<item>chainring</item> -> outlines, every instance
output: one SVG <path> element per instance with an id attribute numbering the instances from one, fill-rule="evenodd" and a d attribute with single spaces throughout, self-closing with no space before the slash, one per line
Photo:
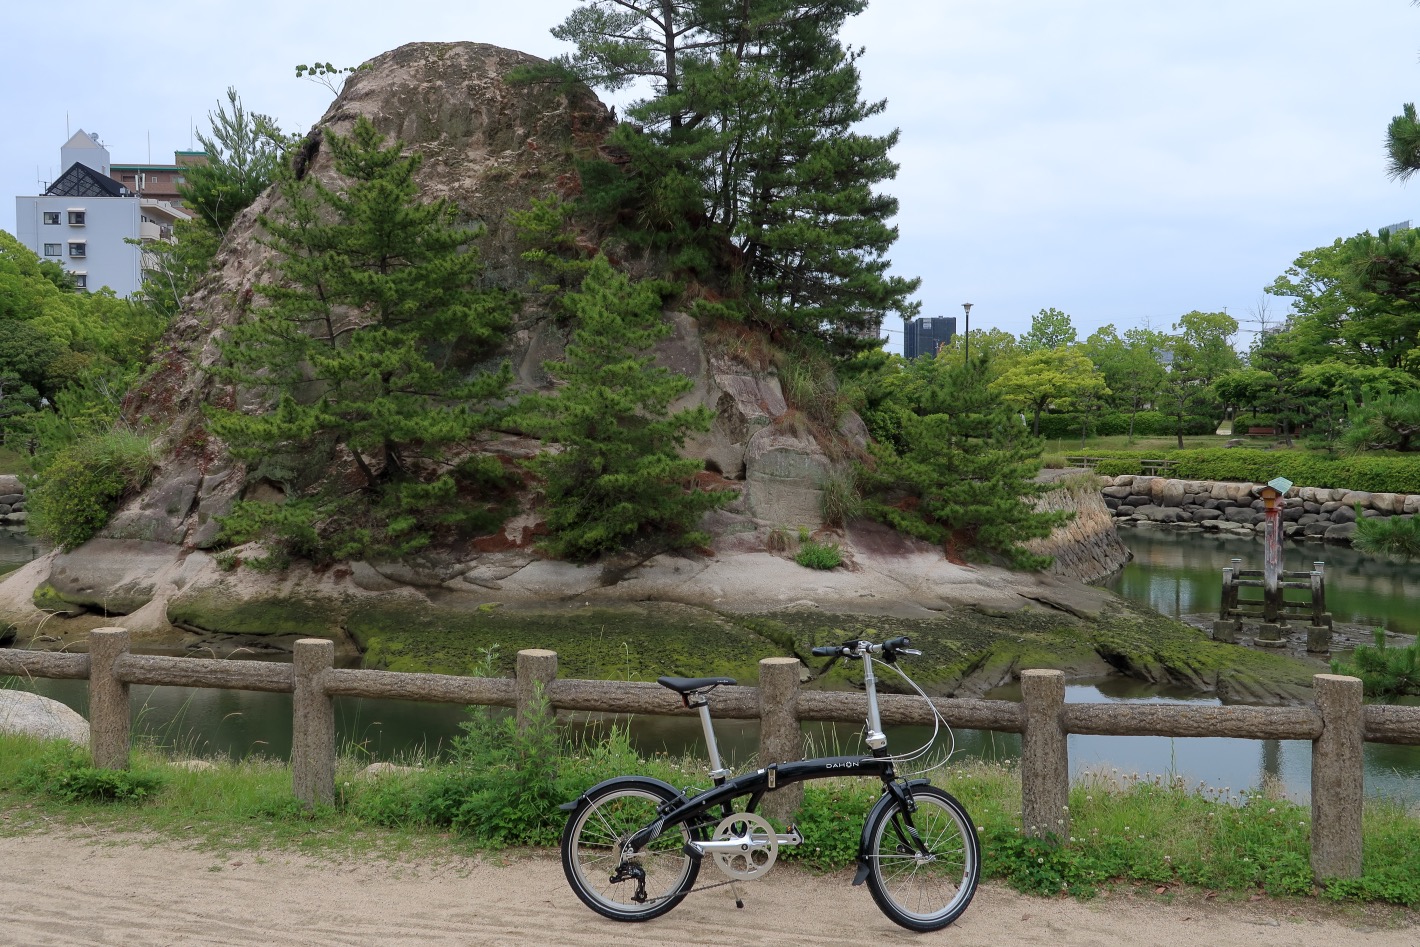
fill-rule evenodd
<path id="1" fill-rule="evenodd" d="M 736 813 L 722 820 L 715 829 L 713 836 L 714 841 L 741 841 L 741 847 L 739 851 L 713 853 L 713 860 L 722 873 L 734 880 L 752 880 L 760 878 L 770 870 L 777 859 L 778 843 L 776 831 L 766 820 L 754 813 Z"/>

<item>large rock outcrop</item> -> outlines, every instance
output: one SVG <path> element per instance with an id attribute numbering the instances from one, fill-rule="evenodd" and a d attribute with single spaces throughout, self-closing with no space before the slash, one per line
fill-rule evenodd
<path id="1" fill-rule="evenodd" d="M 707 340 L 694 318 L 667 312 L 674 331 L 655 348 L 658 362 L 692 379 L 692 389 L 677 406 L 706 405 L 716 413 L 713 428 L 686 444 L 686 453 L 704 463 L 706 481 L 742 492 L 736 502 L 706 519 L 715 540 L 707 555 L 606 562 L 590 568 L 543 560 L 529 548 L 540 524 L 531 508 L 508 520 L 500 533 L 396 563 L 355 563 L 320 572 L 302 568 L 277 577 L 231 567 L 258 550 L 239 549 L 214 557 L 219 518 L 238 497 L 280 500 L 285 492 L 330 470 L 299 471 L 271 458 L 250 467 L 232 459 L 202 424 L 204 404 L 257 406 L 252 393 L 231 391 L 211 376 L 221 333 L 262 301 L 256 287 L 275 278 L 272 253 L 260 240 L 258 217 L 274 209 L 279 196 L 270 190 L 235 220 L 215 260 L 215 270 L 191 295 L 165 338 L 154 371 L 124 406 L 131 419 L 159 427 L 163 461 L 148 487 L 114 517 L 99 539 L 21 570 L 0 586 L 0 621 L 33 630 L 55 613 L 84 609 L 92 615 L 123 614 L 125 626 L 140 634 L 184 629 L 338 635 L 347 616 L 375 597 L 463 595 L 469 603 L 648 598 L 741 610 L 777 608 L 812 599 L 862 607 L 939 609 L 972 604 L 1003 614 L 1036 603 L 1082 615 L 1099 611 L 1102 593 L 1071 591 L 1058 580 L 948 564 L 939 550 L 889 536 L 883 528 L 860 523 L 819 536 L 841 544 L 847 566 L 829 575 L 797 566 L 784 537 L 823 530 L 823 488 L 867 441 L 862 421 L 850 413 L 830 433 L 804 420 L 810 405 L 793 412 L 774 370 Z M 528 287 L 530 276 L 511 216 L 538 198 L 574 194 L 580 186 L 574 159 L 596 159 L 614 122 L 610 112 L 589 90 L 509 82 L 513 70 L 537 62 L 526 54 L 475 43 L 412 44 L 381 55 L 352 75 L 302 149 L 303 174 L 334 184 L 332 158 L 319 142 L 325 132 L 348 133 L 360 115 L 425 156 L 417 178 L 425 197 L 450 199 L 485 233 L 477 242 L 491 282 L 521 294 L 524 301 L 499 360 L 508 359 L 522 391 L 551 387 L 542 365 L 565 351 L 567 328 Z M 510 436 L 488 448 L 516 459 L 537 451 L 536 441 Z M 1066 562 L 1076 540 L 1068 534 L 1051 545 L 1050 552 Z M 1104 568 L 1092 559 L 1066 571 L 1093 576 Z M 655 274 L 654 262 L 639 259 L 626 265 Z"/>

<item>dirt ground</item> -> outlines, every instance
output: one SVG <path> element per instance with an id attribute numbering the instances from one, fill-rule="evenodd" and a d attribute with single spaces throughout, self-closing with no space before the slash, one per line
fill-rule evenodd
<path id="1" fill-rule="evenodd" d="M 959 922 L 937 934 L 917 935 L 896 927 L 878 912 L 865 888 L 851 889 L 849 874 L 816 876 L 788 866 L 778 867 L 762 881 L 745 886 L 746 907 L 737 911 L 728 887 L 696 893 L 666 917 L 644 924 L 620 924 L 602 919 L 581 905 L 570 891 L 554 856 L 521 854 L 439 862 L 333 862 L 290 853 L 214 855 L 167 842 L 120 841 L 78 833 L 0 838 L 0 859 L 6 878 L 0 885 L 0 944 L 28 947 L 55 945 L 321 945 L 609 945 L 636 944 L 773 945 L 780 947 L 916 942 L 1013 947 L 1020 945 L 1219 945 L 1274 945 L 1278 947 L 1412 945 L 1420 941 L 1420 916 L 1386 908 L 1334 908 L 1320 903 L 1283 901 L 1223 902 L 1198 893 L 1174 898 L 1120 892 L 1088 902 L 1026 897 L 996 885 L 984 886 Z"/>

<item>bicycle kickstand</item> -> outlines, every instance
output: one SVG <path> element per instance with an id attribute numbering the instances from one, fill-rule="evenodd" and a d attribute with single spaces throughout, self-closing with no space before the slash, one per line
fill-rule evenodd
<path id="1" fill-rule="evenodd" d="M 729 885 L 734 896 L 737 909 L 743 909 L 745 905 L 740 886 L 738 881 L 732 881 Z"/>

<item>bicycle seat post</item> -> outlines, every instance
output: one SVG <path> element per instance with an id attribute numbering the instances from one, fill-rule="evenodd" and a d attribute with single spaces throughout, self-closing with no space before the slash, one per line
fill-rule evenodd
<path id="1" fill-rule="evenodd" d="M 698 710 L 702 724 L 711 768 L 709 774 L 716 785 L 723 783 L 732 771 L 722 766 L 709 709 L 708 696 L 702 693 L 687 694 L 687 705 Z"/>

